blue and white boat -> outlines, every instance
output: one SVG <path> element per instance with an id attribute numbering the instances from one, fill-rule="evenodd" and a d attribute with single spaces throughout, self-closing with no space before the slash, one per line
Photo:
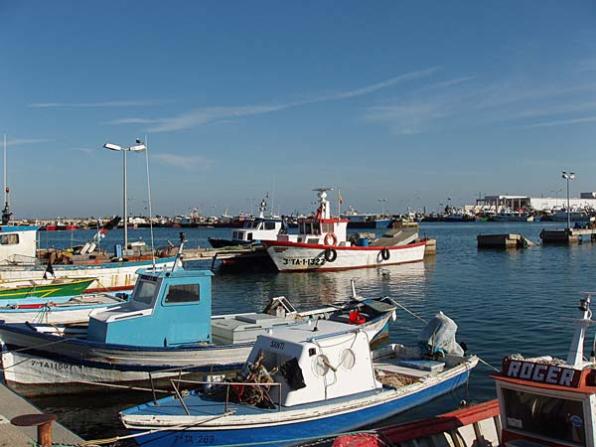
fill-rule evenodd
<path id="1" fill-rule="evenodd" d="M 204 390 L 182 394 L 173 380 L 175 395 L 122 411 L 120 417 L 126 428 L 133 432 L 135 440 L 143 446 L 175 447 L 188 445 L 235 446 L 263 445 L 286 446 L 344 432 L 377 422 L 449 392 L 465 383 L 478 360 L 476 356 L 467 356 L 455 341 L 455 323 L 440 313 L 423 331 L 420 345 L 409 348 L 402 345 L 393 345 L 372 353 L 369 346 L 370 339 L 365 332 L 337 322 L 328 321 L 272 330 L 272 334 L 259 336 L 239 379 L 218 385 L 204 384 Z"/>
<path id="2" fill-rule="evenodd" d="M 275 297 L 263 313 L 250 313 L 216 316 L 211 315 L 211 271 L 176 269 L 146 270 L 140 273 L 134 290 L 128 302 L 101 312 L 95 312 L 90 315 L 88 328 L 73 328 L 39 324 L 0 324 L 0 338 L 5 382 L 20 393 L 30 395 L 68 393 L 101 389 L 97 384 L 139 385 L 183 374 L 193 374 L 202 377 L 212 374 L 230 372 L 241 368 L 258 336 L 276 327 L 292 326 L 311 319 L 327 318 L 333 320 L 350 322 L 366 332 L 370 340 L 385 330 L 389 320 L 395 313 L 395 304 L 386 298 L 365 300 L 355 296 L 336 306 L 329 306 L 305 312 L 297 312 L 285 297 Z"/>

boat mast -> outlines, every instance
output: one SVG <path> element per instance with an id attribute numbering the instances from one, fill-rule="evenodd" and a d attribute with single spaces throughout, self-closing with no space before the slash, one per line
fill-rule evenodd
<path id="1" fill-rule="evenodd" d="M 4 207 L 2 211 L 1 221 L 2 225 L 6 225 L 10 222 L 11 214 L 8 200 L 9 196 L 9 190 L 7 184 L 7 137 L 4 133 L 3 158 L 3 179 L 4 201 Z"/>
<path id="2" fill-rule="evenodd" d="M 567 364 L 576 368 L 583 368 L 583 348 L 586 330 L 588 326 L 592 323 L 591 317 L 592 313 L 590 309 L 591 297 L 591 293 L 586 293 L 584 298 L 580 299 L 580 304 L 578 308 L 582 313 L 582 317 L 577 322 L 577 328 L 568 353 Z"/>

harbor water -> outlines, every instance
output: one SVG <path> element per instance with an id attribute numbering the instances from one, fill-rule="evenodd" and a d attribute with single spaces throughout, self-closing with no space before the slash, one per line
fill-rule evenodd
<path id="1" fill-rule="evenodd" d="M 539 246 L 524 250 L 477 250 L 476 235 L 483 233 L 520 233 L 538 243 L 541 228 L 556 228 L 562 225 L 539 223 L 430 223 L 421 225 L 421 234 L 437 239 L 437 254 L 424 262 L 399 266 L 328 273 L 287 274 L 271 273 L 219 274 L 213 278 L 213 313 L 218 314 L 255 311 L 264 307 L 270 297 L 284 295 L 300 310 L 346 299 L 351 295 L 351 279 L 355 280 L 358 293 L 365 297 L 390 296 L 421 318 L 428 319 L 441 310 L 459 324 L 458 339 L 465 342 L 469 350 L 490 364 L 499 367 L 503 356 L 517 351 L 527 355 L 551 354 L 564 357 L 574 331 L 570 320 L 577 316 L 577 304 L 581 292 L 596 290 L 596 247 L 589 242 L 573 246 Z M 124 433 L 117 416 L 118 410 L 152 398 L 148 394 L 106 390 L 94 396 L 41 398 L 33 399 L 33 403 L 45 411 L 56 414 L 61 423 L 86 439 L 104 438 Z M 480 366 L 473 372 L 468 386 L 381 424 L 433 415 L 456 408 L 462 400 L 476 402 L 496 397 L 489 367 Z M 391 342 L 414 343 L 423 323 L 400 309 L 397 321 L 391 324 L 390 336 Z M 92 231 L 40 232 L 41 247 L 64 247 L 91 239 Z M 190 248 L 208 247 L 207 237 L 227 237 L 229 229 L 184 229 Z M 177 244 L 179 229 L 155 229 L 155 245 Z M 149 242 L 149 229 L 130 229 L 129 240 L 142 239 Z M 113 230 L 101 244 L 107 248 L 120 241 L 122 231 Z M 201 264 L 190 263 L 193 268 Z"/>

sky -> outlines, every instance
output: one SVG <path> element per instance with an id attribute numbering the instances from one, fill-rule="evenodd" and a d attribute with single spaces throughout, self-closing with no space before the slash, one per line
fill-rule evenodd
<path id="1" fill-rule="evenodd" d="M 0 0 L 0 132 L 8 135 L 8 180 L 15 217 L 96 216 L 122 213 L 122 156 L 101 148 L 106 141 L 128 147 L 139 137 L 148 143 L 153 212 L 161 215 L 184 214 L 195 208 L 207 215 L 252 211 L 267 192 L 275 212 L 311 211 L 315 187 L 328 186 L 341 190 L 345 205 L 361 211 L 436 209 L 450 198 L 452 204 L 472 203 L 481 194 L 521 194 L 562 197 L 566 192 L 561 170 L 575 171 L 570 194 L 596 190 L 596 4 L 592 1 L 505 0 L 493 1 L 272 1 L 21 1 Z M 128 156 L 129 211 L 146 215 L 147 199 L 146 159 L 142 153 Z"/>

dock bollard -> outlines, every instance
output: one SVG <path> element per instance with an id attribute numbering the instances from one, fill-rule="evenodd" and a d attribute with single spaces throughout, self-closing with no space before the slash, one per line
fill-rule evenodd
<path id="1" fill-rule="evenodd" d="M 37 426 L 37 443 L 43 447 L 51 447 L 52 443 L 52 422 L 56 420 L 56 416 L 52 414 L 42 414 L 28 414 L 15 417 L 11 420 L 11 424 L 17 426 L 28 427 Z"/>

